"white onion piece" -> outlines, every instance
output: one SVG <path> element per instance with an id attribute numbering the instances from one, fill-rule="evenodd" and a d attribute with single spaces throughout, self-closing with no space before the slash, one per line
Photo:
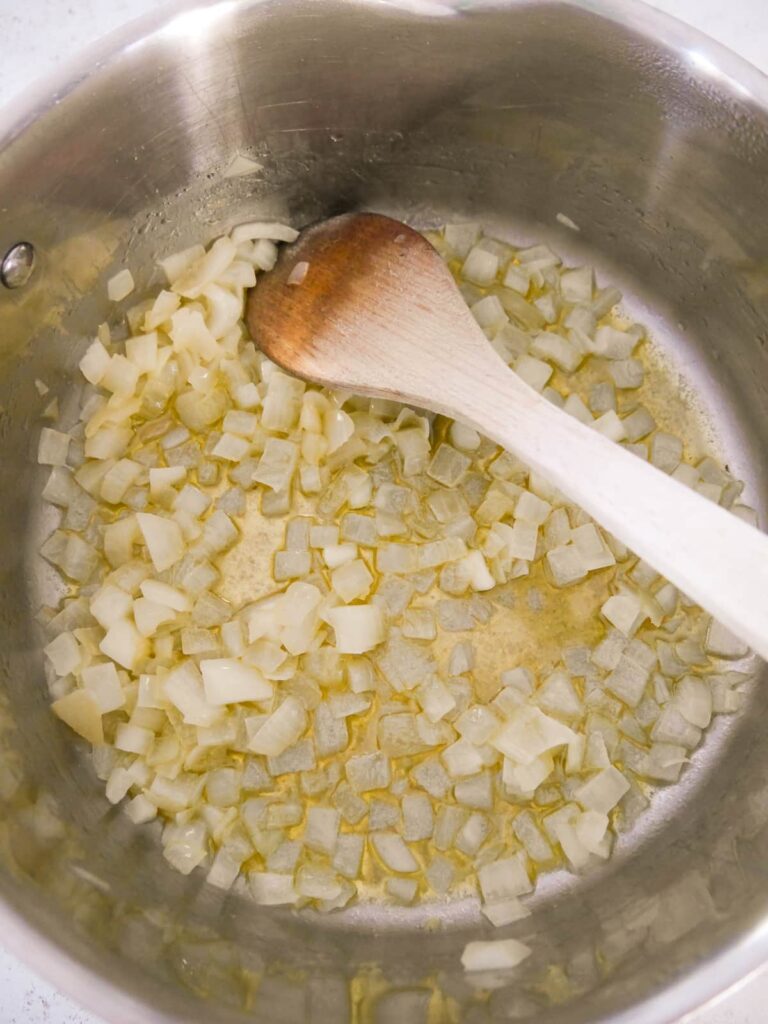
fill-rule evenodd
<path id="1" fill-rule="evenodd" d="M 392 832 L 377 832 L 372 835 L 372 844 L 378 855 L 387 867 L 398 873 L 409 873 L 417 871 L 419 866 L 416 860 L 401 836 Z"/>
<path id="2" fill-rule="evenodd" d="M 606 768 L 576 790 L 573 796 L 587 809 L 606 814 L 613 809 L 622 797 L 630 788 L 627 779 L 614 766 Z"/>
<path id="3" fill-rule="evenodd" d="M 125 696 L 114 663 L 110 662 L 96 663 L 83 669 L 82 676 L 84 688 L 97 704 L 101 714 L 105 714 L 122 708 L 125 704 Z"/>
<path id="4" fill-rule="evenodd" d="M 122 620 L 111 624 L 99 646 L 100 651 L 124 668 L 131 670 L 136 669 L 147 655 L 147 643 L 131 621 Z"/>
<path id="5" fill-rule="evenodd" d="M 530 916 L 530 911 L 515 897 L 490 903 L 485 903 L 481 906 L 481 910 L 485 917 L 496 927 L 502 927 Z"/>
<path id="6" fill-rule="evenodd" d="M 262 724 L 249 743 L 249 748 L 255 752 L 273 757 L 280 755 L 297 741 L 306 728 L 307 718 L 304 708 L 296 698 L 288 696 L 283 702 Z"/>
<path id="7" fill-rule="evenodd" d="M 461 961 L 465 971 L 491 971 L 512 969 L 528 957 L 531 951 L 529 947 L 514 939 L 488 941 L 475 941 L 467 944 L 462 954 Z"/>
<path id="8" fill-rule="evenodd" d="M 384 640 L 385 630 L 384 619 L 380 608 L 374 605 L 357 605 L 331 610 L 328 614 L 328 620 L 334 630 L 336 638 L 335 645 L 339 653 L 354 654 L 362 654 L 374 649 Z"/>
<path id="9" fill-rule="evenodd" d="M 283 242 L 293 242 L 298 236 L 298 231 L 287 225 L 274 222 L 248 222 L 235 227 L 232 231 L 230 236 L 235 245 L 239 245 L 245 241 L 251 241 L 259 239 L 266 239 Z"/>
<path id="10" fill-rule="evenodd" d="M 93 696 L 84 690 L 76 690 L 54 702 L 51 706 L 53 713 L 64 722 L 75 732 L 95 746 L 104 743 L 104 737 L 100 707 Z"/>
<path id="11" fill-rule="evenodd" d="M 526 869 L 524 856 L 519 854 L 481 866 L 478 871 L 478 878 L 483 898 L 486 902 L 490 903 L 509 898 L 518 896 L 531 891 L 533 887 L 531 883 Z"/>
<path id="12" fill-rule="evenodd" d="M 191 610 L 191 602 L 189 597 L 178 589 L 158 580 L 146 579 L 140 583 L 140 591 L 144 597 L 158 604 L 166 606 L 178 612 L 185 612 Z"/>
<path id="13" fill-rule="evenodd" d="M 169 568 L 181 559 L 185 551 L 185 547 L 181 531 L 177 523 L 172 520 L 154 514 L 138 513 L 136 519 L 154 567 L 159 572 Z"/>
<path id="14" fill-rule="evenodd" d="M 51 428 L 44 427 L 41 432 L 38 447 L 37 462 L 42 465 L 59 466 L 66 465 L 68 452 L 71 439 L 70 435 Z"/>
<path id="15" fill-rule="evenodd" d="M 541 712 L 538 708 L 529 707 L 515 710 L 506 723 L 490 741 L 501 753 L 520 764 L 529 764 L 542 754 L 552 749 L 566 745 L 572 741 L 575 735 L 571 729 Z"/>
<path id="16" fill-rule="evenodd" d="M 133 291 L 135 286 L 133 277 L 129 269 L 123 269 L 108 280 L 107 285 L 107 293 L 110 300 L 115 302 L 120 301 L 128 296 Z"/>
<path id="17" fill-rule="evenodd" d="M 190 725 L 203 726 L 213 725 L 221 715 L 221 708 L 211 706 L 205 696 L 201 674 L 192 662 L 184 662 L 181 666 L 173 670 L 163 681 L 163 691 L 165 696 L 181 713 L 186 723 Z"/>
<path id="18" fill-rule="evenodd" d="M 257 904 L 264 906 L 275 906 L 295 903 L 298 897 L 295 887 L 293 874 L 282 874 L 271 872 L 252 872 L 249 877 L 250 891 Z"/>
<path id="19" fill-rule="evenodd" d="M 206 698 L 209 703 L 215 706 L 254 701 L 258 702 L 270 700 L 273 694 L 273 686 L 254 668 L 234 659 L 205 659 L 200 661 L 200 665 Z"/>

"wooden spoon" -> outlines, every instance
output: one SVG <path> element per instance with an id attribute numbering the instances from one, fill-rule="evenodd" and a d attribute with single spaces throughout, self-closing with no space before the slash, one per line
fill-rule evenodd
<path id="1" fill-rule="evenodd" d="M 423 407 L 470 424 L 545 476 L 548 480 L 740 638 L 768 660 L 768 537 L 723 509 L 552 405 L 506 366 L 476 324 L 440 255 L 419 233 L 402 223 L 376 214 L 348 214 L 314 225 L 281 251 L 276 267 L 250 292 L 246 315 L 253 338 L 269 358 L 291 373 L 316 383 Z"/>

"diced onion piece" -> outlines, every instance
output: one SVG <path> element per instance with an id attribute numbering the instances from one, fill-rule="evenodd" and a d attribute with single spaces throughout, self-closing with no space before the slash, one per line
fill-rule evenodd
<path id="1" fill-rule="evenodd" d="M 616 767 L 610 766 L 600 772 L 577 789 L 573 797 L 587 809 L 596 811 L 603 814 L 608 814 L 630 788 L 629 784 L 624 775 Z"/>
<path id="2" fill-rule="evenodd" d="M 226 658 L 200 660 L 200 670 L 202 674 L 206 698 L 209 704 L 216 706 L 245 702 L 259 702 L 271 699 L 274 691 L 272 684 L 256 669 L 236 659 Z"/>
<path id="3" fill-rule="evenodd" d="M 543 331 L 536 335 L 530 348 L 531 355 L 552 362 L 559 368 L 569 373 L 574 371 L 582 361 L 584 354 L 574 343 L 561 335 L 550 331 Z"/>
<path id="4" fill-rule="evenodd" d="M 505 755 L 520 764 L 529 764 L 545 752 L 570 743 L 575 735 L 572 730 L 558 721 L 542 713 L 537 707 L 522 707 L 515 710 L 490 743 Z"/>
<path id="5" fill-rule="evenodd" d="M 190 610 L 192 605 L 189 597 L 176 588 L 158 580 L 146 579 L 140 585 L 140 589 L 143 596 L 148 599 L 159 604 L 164 605 L 178 612 L 185 612 Z"/>
<path id="6" fill-rule="evenodd" d="M 127 617 L 132 607 L 132 600 L 130 595 L 120 587 L 107 583 L 100 588 L 92 597 L 90 603 L 90 612 L 99 624 L 107 629 L 116 622 Z"/>
<path id="7" fill-rule="evenodd" d="M 100 651 L 126 669 L 133 670 L 145 659 L 148 650 L 146 640 L 139 632 L 134 624 L 127 620 L 120 620 L 110 626 L 99 646 Z"/>
<path id="8" fill-rule="evenodd" d="M 101 711 L 93 695 L 85 690 L 76 690 L 54 702 L 51 706 L 53 713 L 79 735 L 95 746 L 103 744 L 104 740 Z"/>
<path id="9" fill-rule="evenodd" d="M 142 756 L 148 753 L 154 740 L 154 734 L 149 730 L 130 724 L 123 723 L 117 726 L 114 744 L 116 749 Z"/>
<path id="10" fill-rule="evenodd" d="M 335 647 L 340 653 L 353 654 L 363 654 L 381 644 L 385 637 L 385 627 L 384 618 L 380 608 L 375 605 L 354 605 L 348 607 L 336 608 L 328 612 L 327 618 L 335 633 Z"/>
<path id="11" fill-rule="evenodd" d="M 37 460 L 40 465 L 61 466 L 66 465 L 68 452 L 71 439 L 70 435 L 50 428 L 44 427 L 41 432 L 39 442 Z"/>
<path id="12" fill-rule="evenodd" d="M 705 643 L 705 648 L 709 654 L 728 659 L 738 659 L 747 655 L 749 651 L 748 646 L 723 625 L 713 618 L 708 627 Z"/>
<path id="13" fill-rule="evenodd" d="M 614 410 L 609 410 L 592 422 L 593 429 L 602 434 L 610 440 L 617 442 L 625 439 L 625 429 L 623 423 Z"/>
<path id="14" fill-rule="evenodd" d="M 530 892 L 533 888 L 525 863 L 525 856 L 519 853 L 513 856 L 501 859 L 479 867 L 477 873 L 483 898 L 487 902 L 493 902 Z"/>
<path id="15" fill-rule="evenodd" d="M 552 756 L 546 752 L 527 764 L 522 764 L 505 757 L 502 775 L 504 786 L 512 793 L 525 798 L 531 798 L 538 787 L 548 779 L 554 767 Z"/>
<path id="16" fill-rule="evenodd" d="M 184 556 L 185 548 L 182 532 L 178 524 L 173 520 L 155 514 L 145 513 L 137 513 L 136 519 L 154 567 L 159 572 L 166 570 L 178 562 Z"/>
<path id="17" fill-rule="evenodd" d="M 358 793 L 387 788 L 390 783 L 390 766 L 388 758 L 380 753 L 373 753 L 349 758 L 346 763 L 345 768 L 346 775 L 352 788 Z"/>
<path id="18" fill-rule="evenodd" d="M 460 571 L 466 573 L 471 589 L 480 592 L 495 588 L 496 582 L 488 567 L 486 560 L 480 551 L 475 550 L 470 552 L 459 561 Z"/>
<path id="19" fill-rule="evenodd" d="M 674 701 L 677 709 L 688 722 L 701 729 L 707 728 L 710 723 L 713 709 L 712 692 L 710 685 L 706 679 L 693 676 L 685 676 L 677 685 Z"/>
<path id="20" fill-rule="evenodd" d="M 57 674 L 62 677 L 66 676 L 75 671 L 80 666 L 82 658 L 81 651 L 76 639 L 72 633 L 62 633 L 56 637 L 44 648 L 44 652 L 48 658 Z"/>
<path id="21" fill-rule="evenodd" d="M 306 728 L 307 718 L 304 708 L 297 698 L 288 696 L 274 712 L 267 717 L 249 743 L 249 748 L 255 752 L 273 757 L 280 755 L 298 740 Z"/>
<path id="22" fill-rule="evenodd" d="M 94 340 L 80 361 L 79 367 L 84 377 L 92 384 L 98 384 L 102 380 L 110 365 L 111 356 L 100 340 Z"/>
<path id="23" fill-rule="evenodd" d="M 333 856 L 337 845 L 341 816 L 336 809 L 322 807 L 312 807 L 308 810 L 303 839 L 305 845 L 310 849 L 328 856 Z"/>
<path id="24" fill-rule="evenodd" d="M 133 291 L 135 286 L 133 277 L 129 269 L 126 268 L 120 271 L 108 280 L 107 285 L 107 293 L 110 300 L 115 302 L 120 301 L 128 296 Z"/>
<path id="25" fill-rule="evenodd" d="M 464 278 L 480 286 L 486 286 L 494 282 L 499 266 L 499 257 L 477 246 L 468 253 L 460 272 Z"/>
<path id="26" fill-rule="evenodd" d="M 179 711 L 187 724 L 205 727 L 213 725 L 221 716 L 221 708 L 212 706 L 206 699 L 201 675 L 195 664 L 190 661 L 186 661 L 170 672 L 163 682 L 163 691 L 166 697 Z"/>
<path id="27" fill-rule="evenodd" d="M 140 793 L 133 798 L 125 807 L 125 812 L 132 822 L 137 825 L 144 824 L 154 820 L 157 816 L 157 807 L 145 795 Z"/>
<path id="28" fill-rule="evenodd" d="M 356 544 L 346 543 L 344 544 L 333 544 L 323 548 L 323 559 L 326 565 L 331 569 L 336 569 L 356 559 L 358 555 L 358 550 Z"/>
<path id="29" fill-rule="evenodd" d="M 601 612 L 609 622 L 623 633 L 627 637 L 633 636 L 646 617 L 641 603 L 636 597 L 626 594 L 611 596 L 601 607 Z"/>
<path id="30" fill-rule="evenodd" d="M 231 240 L 235 245 L 239 245 L 246 241 L 253 241 L 261 239 L 290 243 L 297 239 L 299 232 L 290 226 L 276 222 L 248 222 L 237 226 L 230 233 Z"/>
<path id="31" fill-rule="evenodd" d="M 100 492 L 102 498 L 110 504 L 117 504 L 123 500 L 127 490 L 132 486 L 142 472 L 142 466 L 129 459 L 120 459 L 108 471 L 103 477 Z"/>
<path id="32" fill-rule="evenodd" d="M 411 873 L 417 871 L 419 866 L 416 860 L 401 836 L 393 832 L 382 831 L 374 833 L 371 838 L 374 849 L 385 865 L 392 870 L 399 873 Z"/>
<path id="33" fill-rule="evenodd" d="M 457 259 L 465 259 L 470 250 L 480 237 L 480 227 L 476 222 L 448 225 L 444 229 L 445 241 Z"/>
<path id="34" fill-rule="evenodd" d="M 115 665 L 111 661 L 90 665 L 83 669 L 82 678 L 84 688 L 91 696 L 98 706 L 100 713 L 105 714 L 122 708 L 125 704 L 125 697 Z"/>
<path id="35" fill-rule="evenodd" d="M 506 312 L 497 295 L 486 295 L 471 306 L 471 311 L 479 326 L 485 330 L 497 330 L 509 321 Z"/>
<path id="36" fill-rule="evenodd" d="M 443 443 L 438 448 L 429 465 L 427 472 L 432 479 L 446 487 L 454 487 L 459 484 L 468 470 L 471 462 L 469 457 L 447 444 Z"/>
<path id="37" fill-rule="evenodd" d="M 481 910 L 485 917 L 496 927 L 502 927 L 530 916 L 530 912 L 516 897 L 483 904 Z"/>
<path id="38" fill-rule="evenodd" d="M 590 267 L 586 266 L 563 272 L 560 278 L 560 289 L 563 299 L 567 302 L 575 304 L 590 302 L 593 296 L 594 278 L 594 270 Z M 564 223 L 568 222 L 568 218 L 564 218 L 563 214 L 558 214 L 558 220 Z M 569 226 L 574 226 L 572 221 Z"/>
<path id="39" fill-rule="evenodd" d="M 211 453 L 214 457 L 233 462 L 240 462 L 249 454 L 251 447 L 250 442 L 246 439 L 233 434 L 224 433 L 214 447 Z"/>
<path id="40" fill-rule="evenodd" d="M 149 333 L 135 336 L 126 340 L 126 356 L 142 373 L 150 373 L 156 369 L 157 365 L 158 335 L 154 330 Z"/>
<path id="41" fill-rule="evenodd" d="M 469 972 L 507 970 L 512 969 L 527 958 L 531 951 L 529 947 L 513 938 L 504 940 L 478 941 L 469 942 L 465 947 L 461 959 L 463 968 Z"/>
<path id="42" fill-rule="evenodd" d="M 520 355 L 514 365 L 515 372 L 530 386 L 537 391 L 543 390 L 553 373 L 553 369 L 545 362 L 527 354 Z"/>
<path id="43" fill-rule="evenodd" d="M 242 154 L 236 154 L 227 166 L 222 175 L 225 178 L 231 178 L 244 176 L 257 173 L 263 169 L 263 165 L 249 157 Z"/>
<path id="44" fill-rule="evenodd" d="M 154 467 L 149 469 L 149 478 L 150 494 L 153 500 L 161 504 L 166 503 L 171 504 L 176 495 L 175 488 L 177 484 L 184 482 L 186 475 L 186 468 L 181 466 L 158 468 Z"/>
<path id="45" fill-rule="evenodd" d="M 441 751 L 441 757 L 450 775 L 454 778 L 473 775 L 480 771 L 484 765 L 483 756 L 475 746 L 467 740 L 461 738 Z"/>
<path id="46" fill-rule="evenodd" d="M 289 485 L 295 470 L 298 459 L 298 447 L 292 442 L 277 438 L 268 438 L 263 453 L 253 474 L 253 480 L 277 492 L 285 490 Z"/>
<path id="47" fill-rule="evenodd" d="M 606 855 L 605 840 L 609 824 L 608 815 L 594 810 L 587 810 L 576 819 L 575 826 L 576 838 L 589 852 L 601 856 Z"/>
<path id="48" fill-rule="evenodd" d="M 367 597 L 373 583 L 373 577 L 364 562 L 359 559 L 355 559 L 334 570 L 331 575 L 331 587 L 345 603 Z"/>
<path id="49" fill-rule="evenodd" d="M 294 878 L 292 874 L 283 874 L 271 872 L 252 872 L 249 876 L 249 885 L 251 893 L 256 903 L 263 906 L 273 906 L 296 903 L 298 896 L 294 884 Z"/>
<path id="50" fill-rule="evenodd" d="M 679 465 L 682 457 L 683 449 L 682 441 L 672 435 L 658 432 L 654 435 L 651 445 L 650 462 L 665 472 L 672 473 Z"/>
<path id="51" fill-rule="evenodd" d="M 478 432 L 472 428 L 455 420 L 451 425 L 450 432 L 451 443 L 457 448 L 463 451 L 474 451 L 480 446 L 481 438 Z"/>

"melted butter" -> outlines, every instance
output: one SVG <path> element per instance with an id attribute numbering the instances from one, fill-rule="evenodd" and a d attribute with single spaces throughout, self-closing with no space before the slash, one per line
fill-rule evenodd
<path id="1" fill-rule="evenodd" d="M 563 648 L 578 645 L 591 645 L 599 640 L 604 631 L 599 618 L 599 609 L 609 595 L 609 585 L 616 572 L 609 569 L 595 574 L 570 588 L 558 590 L 547 581 L 543 565 L 536 564 L 530 576 L 516 581 L 514 607 L 497 606 L 491 621 L 466 632 L 440 632 L 434 646 L 441 664 L 446 672 L 450 652 L 455 644 L 463 640 L 471 641 L 475 649 L 475 678 L 477 694 L 481 702 L 490 700 L 499 690 L 499 672 L 519 666 L 531 667 L 542 677 L 550 673 L 561 660 Z M 535 590 L 543 603 L 540 609 L 532 608 L 528 598 Z"/>
<path id="2" fill-rule="evenodd" d="M 258 490 L 246 491 L 246 514 L 238 519 L 241 533 L 240 541 L 218 562 L 222 578 L 218 591 L 220 596 L 238 607 L 283 590 L 285 585 L 274 582 L 272 574 L 274 552 L 282 548 L 285 534 L 285 521 L 283 517 L 266 518 L 261 515 L 260 508 L 261 496 Z"/>

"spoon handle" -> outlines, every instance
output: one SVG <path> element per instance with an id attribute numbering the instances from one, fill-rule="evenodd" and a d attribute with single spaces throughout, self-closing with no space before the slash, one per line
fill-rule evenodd
<path id="1" fill-rule="evenodd" d="M 515 375 L 487 345 L 480 358 L 443 374 L 432 405 L 469 423 L 538 471 L 603 526 L 757 652 L 768 660 L 768 536 L 551 404 Z M 466 349 L 468 340 L 457 338 L 457 350 Z"/>

